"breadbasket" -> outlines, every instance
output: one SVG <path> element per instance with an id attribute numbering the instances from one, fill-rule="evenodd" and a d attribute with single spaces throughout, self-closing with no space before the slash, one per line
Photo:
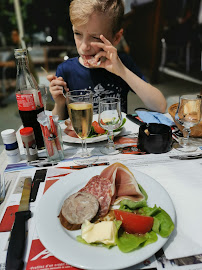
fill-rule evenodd
<path id="1" fill-rule="evenodd" d="M 171 105 L 168 109 L 169 114 L 171 115 L 176 125 L 182 133 L 183 127 L 183 126 L 178 123 L 175 119 L 175 114 L 177 110 L 178 104 L 178 103 Z M 191 131 L 190 136 L 193 137 L 202 137 L 202 119 L 199 124 L 193 127 L 191 127 Z"/>

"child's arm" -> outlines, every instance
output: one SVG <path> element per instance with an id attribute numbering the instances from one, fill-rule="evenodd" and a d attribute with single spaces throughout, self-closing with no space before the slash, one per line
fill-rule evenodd
<path id="1" fill-rule="evenodd" d="M 65 110 L 66 101 L 65 97 L 63 95 L 63 86 L 66 92 L 67 90 L 68 92 L 66 81 L 65 83 L 62 77 L 57 77 L 54 75 L 48 75 L 47 78 L 50 81 L 49 90 L 55 102 L 54 109 L 52 110 L 52 114 L 54 115 L 58 115 L 60 120 L 66 119 L 66 108 Z"/>
<path id="2" fill-rule="evenodd" d="M 166 101 L 162 93 L 158 89 L 154 87 L 150 84 L 145 82 L 132 72 L 123 64 L 118 56 L 116 48 L 101 34 L 100 38 L 104 43 L 98 42 L 92 42 L 91 45 L 93 46 L 97 46 L 103 50 L 98 53 L 95 58 L 98 63 L 101 57 L 105 57 L 106 59 L 105 61 L 100 63 L 99 67 L 104 68 L 109 71 L 121 77 L 131 88 L 141 99 L 148 108 L 152 110 L 157 111 L 164 113 L 166 109 Z"/>

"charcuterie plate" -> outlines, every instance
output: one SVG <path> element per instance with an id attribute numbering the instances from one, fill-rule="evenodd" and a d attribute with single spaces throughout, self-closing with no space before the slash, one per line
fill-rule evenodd
<path id="1" fill-rule="evenodd" d="M 100 167 L 93 167 L 84 169 L 70 174 L 58 181 L 49 188 L 43 196 L 38 205 L 36 213 L 36 226 L 39 237 L 42 243 L 55 257 L 68 264 L 82 269 L 101 270 L 121 269 L 135 265 L 147 259 L 153 255 L 167 242 L 168 238 L 163 238 L 158 236 L 158 241 L 145 247 L 128 253 L 122 253 L 117 246 L 110 249 L 95 246 L 85 245 L 76 241 L 76 236 L 81 234 L 81 230 L 69 231 L 62 227 L 58 217 L 62 206 L 65 199 L 85 186 L 90 179 L 92 177 L 101 173 L 105 166 Z M 175 224 L 175 210 L 171 198 L 167 192 L 159 183 L 149 176 L 138 171 L 129 168 L 134 175 L 137 181 L 146 191 L 148 195 L 148 206 L 152 207 L 156 204 L 165 210 L 169 214 Z"/>

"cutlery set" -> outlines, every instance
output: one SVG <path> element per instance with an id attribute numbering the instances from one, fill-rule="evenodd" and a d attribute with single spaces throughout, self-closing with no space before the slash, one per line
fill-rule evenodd
<path id="1" fill-rule="evenodd" d="M 14 225 L 11 232 L 9 244 L 7 253 L 6 264 L 6 268 L 7 270 L 11 270 L 15 269 L 17 270 L 22 269 L 24 264 L 23 259 L 24 251 L 25 247 L 26 233 L 26 225 L 27 221 L 31 216 L 31 212 L 29 209 L 30 194 L 32 185 L 32 180 L 31 178 L 27 178 L 25 179 L 20 204 L 18 210 L 19 211 L 15 213 L 15 220 Z"/>

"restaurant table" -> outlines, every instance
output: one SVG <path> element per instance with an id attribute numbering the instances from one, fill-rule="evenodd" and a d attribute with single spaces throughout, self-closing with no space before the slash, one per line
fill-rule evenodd
<path id="1" fill-rule="evenodd" d="M 166 243 L 160 250 L 151 257 L 138 264 L 125 269 L 129 270 L 136 269 L 175 269 L 180 267 L 180 269 L 202 269 L 202 217 L 201 213 L 202 201 L 202 159 L 185 160 L 173 159 L 169 156 L 180 155 L 184 154 L 173 148 L 170 152 L 159 154 L 141 154 L 135 151 L 135 143 L 137 146 L 137 135 L 139 128 L 136 124 L 127 119 L 125 127 L 117 137 L 117 142 L 121 142 L 121 148 L 127 141 L 127 137 L 135 141 L 125 145 L 130 148 L 117 155 L 110 155 L 106 156 L 101 154 L 100 149 L 107 141 L 88 144 L 88 149 L 92 151 L 95 155 L 99 156 L 98 163 L 105 162 L 112 164 L 119 161 L 131 170 L 135 170 L 148 175 L 160 184 L 168 193 L 174 205 L 176 217 L 175 224 L 175 229 Z M 76 269 L 54 257 L 41 243 L 36 230 L 34 215 L 43 193 L 52 185 L 67 175 L 76 171 L 72 169 L 64 169 L 71 165 L 75 165 L 72 158 L 79 144 L 68 143 L 64 143 L 65 153 L 65 159 L 54 166 L 45 167 L 32 167 L 27 165 L 23 155 L 20 163 L 8 166 L 5 149 L 0 156 L 0 165 L 1 179 L 5 176 L 6 192 L 6 197 L 4 201 L 0 206 L 0 270 L 5 269 L 5 265 L 6 255 L 10 232 L 14 221 L 14 214 L 19 204 L 23 185 L 22 179 L 28 176 L 34 177 L 36 171 L 46 169 L 45 181 L 40 184 L 35 202 L 30 202 L 30 209 L 33 216 L 28 222 L 28 230 L 26 250 L 24 258 L 25 264 L 24 269 Z M 201 139 L 198 139 L 198 153 L 202 153 L 202 148 L 200 147 Z M 22 152 L 20 139 L 18 135 L 18 142 Z"/>

